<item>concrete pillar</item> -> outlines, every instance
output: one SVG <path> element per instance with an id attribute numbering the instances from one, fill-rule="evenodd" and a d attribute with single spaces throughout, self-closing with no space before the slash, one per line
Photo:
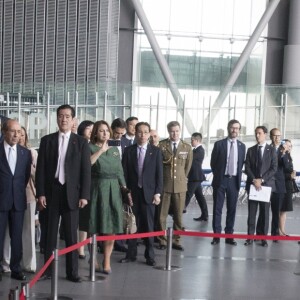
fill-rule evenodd
<path id="1" fill-rule="evenodd" d="M 300 29 L 299 31 L 300 25 L 300 0 L 290 0 L 290 11 L 289 24 L 288 41 L 288 45 L 285 46 L 284 53 L 283 78 L 283 84 L 290 86 L 300 86 Z"/>

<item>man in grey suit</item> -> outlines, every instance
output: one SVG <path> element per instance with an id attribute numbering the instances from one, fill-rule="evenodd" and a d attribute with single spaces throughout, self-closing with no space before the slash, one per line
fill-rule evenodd
<path id="1" fill-rule="evenodd" d="M 47 234 L 45 254 L 45 262 L 50 257 L 53 251 L 57 246 L 57 237 L 58 227 L 60 216 L 62 219 L 63 229 L 65 238 L 66 246 L 71 246 L 77 243 L 77 233 L 79 217 L 79 208 L 83 208 L 87 203 L 90 197 L 91 170 L 90 153 L 87 140 L 80 136 L 71 132 L 75 115 L 75 110 L 69 105 L 62 105 L 57 110 L 57 123 L 59 128 L 58 132 L 42 137 L 40 145 L 36 173 L 36 190 L 39 203 L 46 211 L 48 223 L 47 226 Z M 74 282 L 82 281 L 78 275 L 78 251 L 72 251 L 66 255 L 66 275 L 68 280 Z M 51 276 L 48 270 L 44 277 L 45 280 Z"/>
<path id="2" fill-rule="evenodd" d="M 234 230 L 235 217 L 238 195 L 240 187 L 242 171 L 245 155 L 245 144 L 238 140 L 237 138 L 240 131 L 241 125 L 238 120 L 230 120 L 227 125 L 228 137 L 216 142 L 213 149 L 211 157 L 211 167 L 213 174 L 213 179 L 212 183 L 213 191 L 213 217 L 212 224 L 214 233 L 221 233 L 222 228 L 221 223 L 222 211 L 226 194 L 227 209 L 225 233 L 232 234 Z M 237 245 L 236 241 L 231 238 L 226 238 L 224 243 L 232 245 Z M 213 238 L 211 244 L 214 245 L 219 244 L 220 240 L 219 238 Z"/>
<path id="3" fill-rule="evenodd" d="M 275 175 L 277 168 L 277 157 L 275 148 L 267 144 L 266 141 L 268 131 L 265 126 L 258 126 L 255 130 L 255 136 L 257 144 L 248 149 L 245 164 L 245 172 L 247 175 L 246 189 L 249 194 L 250 186 L 253 184 L 256 190 L 260 190 L 262 186 L 272 187 L 272 192 L 276 191 L 275 180 Z M 247 223 L 248 227 L 248 234 L 252 236 L 255 232 L 255 226 L 257 209 L 259 205 L 259 215 L 256 228 L 256 235 L 268 235 L 269 219 L 269 212 L 270 202 L 263 202 L 249 199 L 248 204 L 248 219 Z M 254 241 L 251 239 L 247 239 L 244 244 L 246 246 L 251 245 Z M 261 245 L 266 248 L 268 245 L 266 240 L 262 240 Z"/>
<path id="4" fill-rule="evenodd" d="M 136 124 L 135 133 L 136 144 L 126 147 L 124 153 L 122 160 L 125 178 L 127 186 L 131 191 L 133 202 L 133 211 L 137 219 L 138 232 L 152 232 L 154 229 L 154 221 L 155 205 L 159 205 L 163 187 L 163 175 L 162 154 L 159 148 L 148 143 L 150 135 L 150 125 L 145 122 L 140 122 Z M 154 241 L 153 237 L 145 238 L 145 245 L 146 247 L 144 255 L 146 260 L 146 264 L 150 266 L 155 266 L 154 249 L 153 245 Z M 137 248 L 136 239 L 132 239 L 128 241 L 128 250 L 125 258 L 121 259 L 120 263 L 125 263 L 136 260 L 137 252 Z"/>

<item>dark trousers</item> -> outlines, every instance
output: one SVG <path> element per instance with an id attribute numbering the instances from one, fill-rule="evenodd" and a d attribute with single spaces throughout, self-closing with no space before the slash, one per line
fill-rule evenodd
<path id="1" fill-rule="evenodd" d="M 132 208 L 134 214 L 136 218 L 137 226 L 138 233 L 153 232 L 154 230 L 154 222 L 155 204 L 147 204 L 145 201 L 143 191 L 142 189 L 138 189 L 138 194 L 133 196 L 134 204 Z M 144 258 L 148 259 L 154 259 L 155 256 L 154 251 L 154 237 L 144 238 L 145 246 Z M 136 258 L 137 254 L 137 239 L 129 239 L 128 242 L 128 250 L 126 256 L 128 259 Z"/>
<path id="2" fill-rule="evenodd" d="M 249 200 L 248 198 L 248 218 L 247 222 L 248 230 L 248 234 L 251 235 L 255 234 L 255 228 L 257 209 L 259 206 L 259 215 L 257 221 L 256 230 L 256 234 L 259 235 L 266 235 L 268 234 L 269 222 L 269 211 L 270 203 L 263 202 L 259 201 Z"/>
<path id="3" fill-rule="evenodd" d="M 214 187 L 213 190 L 213 216 L 212 225 L 214 233 L 221 233 L 222 229 L 221 221 L 222 217 L 222 211 L 225 199 L 226 194 L 226 203 L 227 211 L 226 220 L 225 233 L 233 233 L 235 220 L 236 210 L 239 188 L 237 185 L 237 181 L 235 176 L 230 178 L 224 176 L 221 184 L 218 188 Z"/>
<path id="4" fill-rule="evenodd" d="M 79 210 L 70 210 L 67 203 L 66 186 L 59 184 L 57 181 L 53 186 L 52 191 L 53 199 L 47 199 L 47 216 L 48 220 L 47 229 L 47 235 L 45 257 L 45 262 L 49 259 L 54 249 L 58 247 L 57 243 L 58 227 L 60 218 L 61 216 L 66 247 L 72 246 L 77 243 L 77 232 L 79 217 Z M 73 251 L 66 254 L 66 275 L 69 277 L 78 277 L 78 251 Z"/>
<path id="5" fill-rule="evenodd" d="M 46 247 L 47 233 L 47 223 L 48 225 L 47 214 L 46 209 L 39 211 L 39 220 L 41 233 L 39 245 L 40 245 L 40 249 L 43 249 L 44 252 Z"/>
<path id="6" fill-rule="evenodd" d="M 193 182 L 189 181 L 187 187 L 188 189 L 186 193 L 185 206 L 186 207 L 189 205 L 190 201 L 194 194 L 195 194 L 195 196 L 201 211 L 201 216 L 205 218 L 208 218 L 208 212 L 207 203 L 202 190 L 201 182 Z"/>
<path id="7" fill-rule="evenodd" d="M 271 202 L 272 219 L 271 226 L 271 235 L 279 235 L 279 218 L 280 212 L 284 198 L 285 193 L 272 193 L 270 202 Z"/>
<path id="8" fill-rule="evenodd" d="M 11 248 L 11 252 L 10 267 L 11 271 L 17 273 L 22 271 L 20 264 L 22 257 L 22 234 L 24 215 L 24 211 L 17 211 L 13 208 L 9 211 L 1 211 L 0 214 L 0 263 L 3 259 L 3 251 L 6 228 L 9 225 L 9 231 L 11 242 L 10 240 Z M 2 273 L 2 265 L 0 265 L 0 270 Z"/>

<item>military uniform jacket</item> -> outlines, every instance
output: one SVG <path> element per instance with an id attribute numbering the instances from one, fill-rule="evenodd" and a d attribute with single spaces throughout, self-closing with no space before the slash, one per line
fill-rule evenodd
<path id="1" fill-rule="evenodd" d="M 164 139 L 159 144 L 159 148 L 161 149 L 163 157 L 163 191 L 170 193 L 182 193 L 187 191 L 187 178 L 192 164 L 193 156 L 192 147 L 187 143 L 181 140 L 178 145 L 176 154 L 174 157 L 172 150 L 172 142 L 168 139 Z"/>

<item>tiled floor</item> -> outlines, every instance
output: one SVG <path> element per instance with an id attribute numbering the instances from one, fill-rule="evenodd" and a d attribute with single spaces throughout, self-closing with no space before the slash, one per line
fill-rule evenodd
<path id="1" fill-rule="evenodd" d="M 76 299 L 177 299 L 239 299 L 243 300 L 254 299 L 300 299 L 300 276 L 293 273 L 300 271 L 299 256 L 300 247 L 296 241 L 282 241 L 278 243 L 269 242 L 268 249 L 255 244 L 246 248 L 243 244 L 244 240 L 238 240 L 238 246 L 225 245 L 223 239 L 217 247 L 210 244 L 211 238 L 183 237 L 184 252 L 172 251 L 172 265 L 182 268 L 176 271 L 166 271 L 147 266 L 143 257 L 144 245 L 139 245 L 139 254 L 137 262 L 126 264 L 121 264 L 117 261 L 124 256 L 121 252 L 114 252 L 112 258 L 112 268 L 113 272 L 110 276 L 97 274 L 97 281 L 92 283 L 88 280 L 89 268 L 86 260 L 80 260 L 80 275 L 87 280 L 79 284 L 71 283 L 64 279 L 64 262 L 59 263 L 60 267 L 58 287 L 58 295 Z M 211 215 L 208 223 L 195 222 L 192 218 L 199 216 L 199 209 L 195 203 L 191 203 L 188 211 L 184 216 L 184 223 L 187 230 L 200 231 L 211 231 Z M 300 235 L 300 199 L 295 199 L 294 204 L 294 211 L 288 214 L 287 225 L 287 232 L 293 235 Z M 51 281 L 43 281 L 36 284 L 31 291 L 33 297 L 29 299 L 45 299 L 51 295 Z M 236 223 L 236 232 L 246 233 L 247 209 L 247 204 L 238 204 Z M 0 299 L 6 299 L 10 289 L 21 283 L 10 279 L 9 275 L 4 275 L 3 280 L 0 284 Z M 158 267 L 164 267 L 166 262 L 165 251 L 156 250 L 156 259 Z M 209 210 L 212 211 L 212 199 L 208 197 Z M 38 254 L 39 264 L 43 262 L 42 257 Z"/>

